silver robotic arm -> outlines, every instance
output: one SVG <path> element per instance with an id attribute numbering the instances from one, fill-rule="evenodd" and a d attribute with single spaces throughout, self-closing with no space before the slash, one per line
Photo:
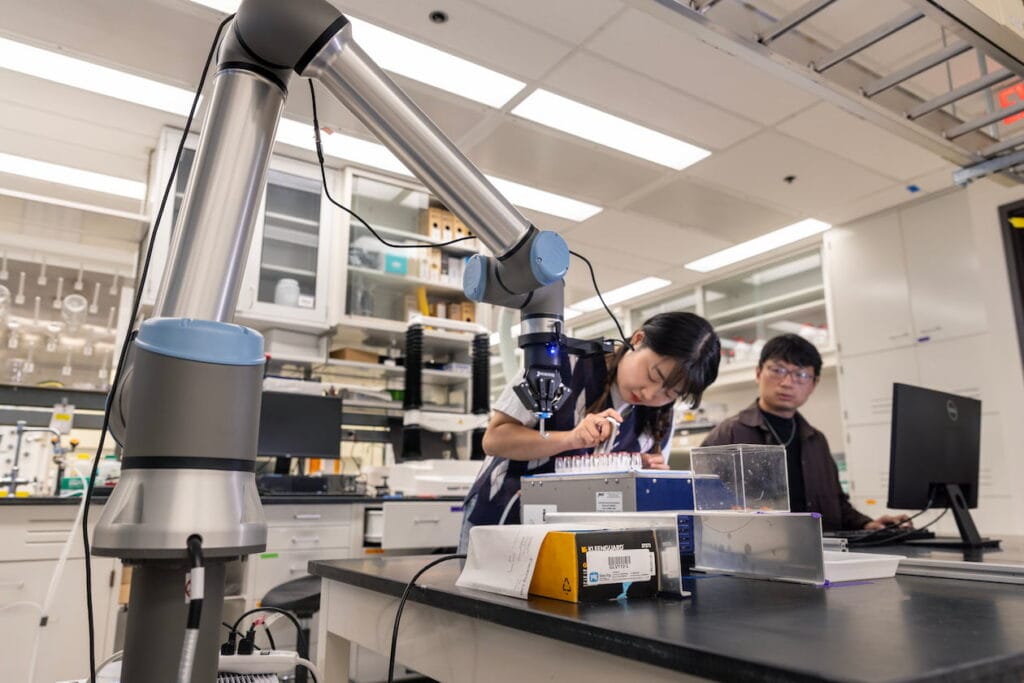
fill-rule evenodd
<path id="1" fill-rule="evenodd" d="M 231 324 L 278 124 L 293 74 L 317 80 L 351 111 L 477 235 L 495 256 L 474 256 L 466 268 L 464 286 L 469 299 L 521 310 L 526 375 L 515 391 L 526 407 L 544 421 L 570 396 L 560 371 L 567 343 L 562 329 L 564 278 L 569 262 L 569 248 L 557 234 L 535 229 L 357 45 L 348 22 L 327 0 L 244 0 L 220 44 L 218 65 L 198 146 L 152 318 L 141 326 L 131 351 L 131 372 L 116 403 L 124 412 L 122 477 L 96 526 L 92 552 L 119 558 L 134 565 L 122 681 L 175 682 L 187 623 L 181 590 L 190 569 L 188 549 L 199 538 L 206 567 L 202 618 L 197 625 L 189 613 L 190 642 L 199 642 L 190 660 L 192 683 L 214 680 L 226 560 L 266 548 L 266 529 L 254 476 L 260 401 L 262 339 L 250 330 Z"/>
<path id="2" fill-rule="evenodd" d="M 569 396 L 559 369 L 564 349 L 562 342 L 563 282 L 569 259 L 568 247 L 557 233 L 539 231 L 493 187 L 482 174 L 366 54 L 353 38 L 351 25 L 335 8 L 323 0 L 282 3 L 276 0 L 244 0 L 222 46 L 219 71 L 168 272 L 162 283 L 156 306 L 157 315 L 231 320 L 259 198 L 252 188 L 262 188 L 275 131 L 292 73 L 319 81 L 365 125 L 462 220 L 496 256 L 474 256 L 465 271 L 464 285 L 467 296 L 474 301 L 521 309 L 526 378 L 516 391 L 525 406 L 544 420 Z"/>

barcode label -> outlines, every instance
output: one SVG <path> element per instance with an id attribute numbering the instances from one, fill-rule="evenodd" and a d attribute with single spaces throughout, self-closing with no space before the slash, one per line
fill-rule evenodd
<path id="1" fill-rule="evenodd" d="M 611 583 L 620 583 L 630 581 L 646 581 L 655 574 L 656 569 L 654 553 L 648 549 L 617 549 L 615 550 L 588 550 L 586 554 L 586 567 L 584 572 L 584 585 L 590 586 Z"/>
<path id="2" fill-rule="evenodd" d="M 610 556 L 608 559 L 609 569 L 625 569 L 629 568 L 631 558 L 628 556 Z"/>

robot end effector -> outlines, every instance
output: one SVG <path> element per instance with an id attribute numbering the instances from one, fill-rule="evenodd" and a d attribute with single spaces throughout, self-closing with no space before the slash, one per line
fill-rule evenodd
<path id="1" fill-rule="evenodd" d="M 569 248 L 557 233 L 539 231 L 532 227 L 518 244 L 498 258 L 475 255 L 468 262 L 464 275 L 464 287 L 467 297 L 474 301 L 521 309 L 521 332 L 518 345 L 524 350 L 524 379 L 513 388 L 523 405 L 540 419 L 541 433 L 545 436 L 544 421 L 563 405 L 572 393 L 562 378 L 562 361 L 566 350 L 563 329 L 564 294 L 564 277 L 569 265 Z"/>

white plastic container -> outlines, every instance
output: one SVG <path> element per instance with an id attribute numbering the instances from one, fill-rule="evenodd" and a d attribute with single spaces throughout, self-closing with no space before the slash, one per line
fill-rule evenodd
<path id="1" fill-rule="evenodd" d="M 823 551 L 826 584 L 834 583 L 887 578 L 894 577 L 899 563 L 906 556 L 881 554 L 831 551 Z"/>
<path id="2" fill-rule="evenodd" d="M 290 278 L 280 278 L 275 285 L 274 298 L 274 303 L 280 305 L 294 307 L 298 305 L 300 290 L 299 284 L 297 280 Z"/>

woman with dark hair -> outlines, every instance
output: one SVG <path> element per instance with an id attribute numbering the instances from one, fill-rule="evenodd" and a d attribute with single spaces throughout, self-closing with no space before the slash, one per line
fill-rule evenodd
<path id="1" fill-rule="evenodd" d="M 554 456 L 588 453 L 608 439 L 614 429 L 609 419 L 619 423 L 610 451 L 642 453 L 645 468 L 664 469 L 672 432 L 674 403 L 681 399 L 696 408 L 705 389 L 716 379 L 720 358 L 720 341 L 708 322 L 695 314 L 680 312 L 659 313 L 645 322 L 632 336 L 629 343 L 612 354 L 580 357 L 571 368 L 566 360 L 562 373 L 573 394 L 546 424 L 548 431 L 543 437 L 537 430 L 538 419 L 520 403 L 512 389 L 518 379 L 510 383 L 494 405 L 495 409 L 482 442 L 488 456 L 466 500 L 461 548 L 468 544 L 468 530 L 475 525 L 520 523 L 519 495 L 522 475 L 554 472 Z"/>

